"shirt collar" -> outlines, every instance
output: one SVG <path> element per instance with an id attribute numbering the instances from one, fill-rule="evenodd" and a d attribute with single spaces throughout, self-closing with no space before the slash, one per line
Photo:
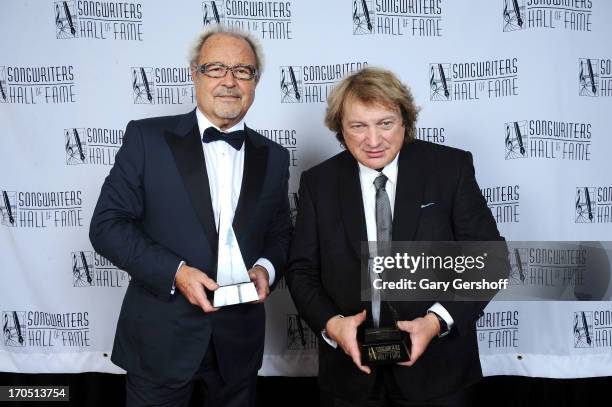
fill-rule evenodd
<path id="1" fill-rule="evenodd" d="M 373 186 L 374 179 L 381 173 L 374 169 L 368 167 L 358 162 L 359 169 L 360 175 L 365 185 Z M 395 157 L 390 163 L 385 166 L 381 172 L 387 177 L 389 182 L 395 185 L 397 180 L 398 166 L 398 160 L 399 152 Z"/>
<path id="2" fill-rule="evenodd" d="M 200 136 L 202 136 L 204 131 L 209 127 L 213 127 L 222 132 L 227 133 L 239 130 L 244 130 L 245 122 L 244 117 L 236 124 L 230 128 L 224 131 L 215 125 L 211 123 L 205 115 L 201 112 L 199 108 L 196 108 L 196 115 Z"/>

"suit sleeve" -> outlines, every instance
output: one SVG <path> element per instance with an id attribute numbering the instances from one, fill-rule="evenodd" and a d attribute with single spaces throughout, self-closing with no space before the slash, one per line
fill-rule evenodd
<path id="1" fill-rule="evenodd" d="M 292 298 L 299 313 L 309 325 L 314 332 L 319 332 L 323 331 L 328 320 L 341 313 L 339 309 L 328 295 L 322 284 L 320 273 L 319 244 L 315 204 L 308 184 L 308 172 L 302 174 L 299 191 L 299 208 L 290 253 L 286 279 Z"/>
<path id="2" fill-rule="evenodd" d="M 286 267 L 291 235 L 293 228 L 291 222 L 290 210 L 288 198 L 289 162 L 288 152 L 284 151 L 282 168 L 283 172 L 279 186 L 280 194 L 280 201 L 275 214 L 270 222 L 270 226 L 265 233 L 263 254 L 260 256 L 272 262 L 275 272 L 275 279 L 271 289 L 273 289 L 282 277 Z"/>
<path id="3" fill-rule="evenodd" d="M 495 242 L 488 246 L 489 260 L 494 262 L 496 267 L 507 267 L 506 250 L 496 242 L 505 241 L 500 235 L 495 221 L 478 186 L 475 177 L 475 172 L 471 153 L 465 152 L 459 164 L 460 168 L 457 184 L 454 193 L 452 218 L 454 234 L 457 241 L 468 241 Z M 453 302 L 441 301 L 440 303 L 450 314 L 454 321 L 454 326 L 460 332 L 474 329 L 475 322 L 481 315 L 489 301 L 477 301 L 471 302 L 461 301 Z M 505 275 L 502 270 L 499 275 Z"/>
<path id="4" fill-rule="evenodd" d="M 144 173 L 146 162 L 142 131 L 136 122 L 132 121 L 128 125 L 123 140 L 123 144 L 116 156 L 114 165 L 102 186 L 99 198 L 91 221 L 89 233 L 90 241 L 97 252 L 110 260 L 113 264 L 129 273 L 132 278 L 137 280 L 156 296 L 169 299 L 177 267 L 181 260 L 178 256 L 154 241 L 142 230 L 141 225 L 145 211 Z"/>

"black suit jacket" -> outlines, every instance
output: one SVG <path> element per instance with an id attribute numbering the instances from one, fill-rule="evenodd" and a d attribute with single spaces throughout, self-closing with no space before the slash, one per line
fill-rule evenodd
<path id="1" fill-rule="evenodd" d="M 163 384 L 182 384 L 189 380 L 198 368 L 211 339 L 214 343 L 221 373 L 225 380 L 232 381 L 256 373 L 262 362 L 265 322 L 264 304 L 249 304 L 227 307 L 208 315 L 193 305 L 177 290 L 174 296 L 170 293 L 178 266 L 181 260 L 215 278 L 217 243 L 217 236 L 201 139 L 194 110 L 188 114 L 131 121 L 127 127 L 121 148 L 116 156 L 115 164 L 105 181 L 91 221 L 90 239 L 96 251 L 130 274 L 131 278 L 120 312 L 111 361 L 129 372 Z M 287 189 L 289 156 L 287 150 L 247 127 L 246 132 L 244 173 L 233 225 L 245 263 L 249 268 L 260 256 L 269 259 L 275 267 L 277 281 L 282 277 L 286 264 L 291 228 Z"/>
<path id="2" fill-rule="evenodd" d="M 370 393 L 376 373 L 368 376 L 357 369 L 350 358 L 339 348 L 335 349 L 321 339 L 320 334 L 328 320 L 335 315 L 353 315 L 366 308 L 371 315 L 371 304 L 360 299 L 360 241 L 368 241 L 357 162 L 347 150 L 301 174 L 300 201 L 286 278 L 297 309 L 319 338 L 319 381 L 322 390 L 348 400 L 361 400 Z M 471 154 L 457 149 L 416 140 L 403 146 L 398 157 L 398 173 L 392 234 L 395 241 L 503 240 L 475 180 Z M 424 400 L 456 391 L 482 377 L 474 324 L 487 302 L 440 302 L 453 317 L 455 324 L 450 335 L 443 338 L 434 338 L 426 351 L 413 367 L 394 366 L 393 371 L 407 399 Z M 432 302 L 404 302 L 396 305 L 401 320 L 411 320 L 425 315 Z M 420 205 L 434 202 L 425 208 Z"/>

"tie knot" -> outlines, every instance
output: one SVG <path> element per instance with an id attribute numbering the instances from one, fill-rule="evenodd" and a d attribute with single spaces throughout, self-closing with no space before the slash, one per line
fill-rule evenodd
<path id="1" fill-rule="evenodd" d="M 244 131 L 240 130 L 228 133 L 223 133 L 214 127 L 209 127 L 203 132 L 202 142 L 207 143 L 218 141 L 222 141 L 226 142 L 230 145 L 237 150 L 240 150 L 244 141 L 245 137 Z"/>
<path id="2" fill-rule="evenodd" d="M 377 192 L 382 189 L 383 191 L 385 188 L 385 186 L 388 179 L 385 175 L 381 173 L 376 178 L 373 183 L 375 187 Z"/>

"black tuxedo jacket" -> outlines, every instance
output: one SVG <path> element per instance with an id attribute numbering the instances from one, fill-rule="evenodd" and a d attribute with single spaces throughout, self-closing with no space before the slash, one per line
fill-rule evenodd
<path id="1" fill-rule="evenodd" d="M 359 371 L 339 347 L 335 349 L 321 339 L 320 334 L 329 319 L 336 315 L 353 315 L 366 308 L 371 315 L 371 304 L 360 300 L 360 241 L 368 241 L 357 162 L 347 150 L 301 174 L 299 207 L 286 277 L 296 308 L 319 338 L 319 381 L 322 390 L 348 400 L 364 399 L 370 393 L 376 373 L 368 375 Z M 392 236 L 394 241 L 478 241 L 503 240 L 476 182 L 470 152 L 416 140 L 403 146 L 399 154 Z M 426 351 L 413 367 L 393 366 L 394 374 L 407 399 L 424 400 L 449 394 L 482 377 L 474 324 L 487 302 L 440 302 L 453 317 L 455 324 L 449 336 L 433 339 Z M 411 320 L 425 315 L 432 302 L 403 302 L 396 305 L 401 320 Z"/>
<path id="2" fill-rule="evenodd" d="M 255 373 L 262 363 L 265 322 L 264 304 L 249 304 L 227 307 L 209 314 L 188 302 L 178 289 L 170 295 L 177 268 L 181 260 L 215 278 L 218 241 L 201 139 L 194 110 L 188 114 L 131 121 L 128 125 L 113 167 L 105 181 L 91 221 L 90 239 L 95 250 L 131 276 L 119 317 L 111 361 L 129 372 L 161 384 L 182 384 L 189 380 L 198 368 L 211 340 L 214 344 L 221 373 L 225 380 L 233 381 Z M 245 159 L 242 185 L 233 223 L 234 229 L 247 269 L 260 257 L 268 258 L 275 267 L 277 282 L 282 276 L 285 268 L 291 230 L 287 189 L 289 156 L 287 150 L 252 130 L 246 128 Z"/>

